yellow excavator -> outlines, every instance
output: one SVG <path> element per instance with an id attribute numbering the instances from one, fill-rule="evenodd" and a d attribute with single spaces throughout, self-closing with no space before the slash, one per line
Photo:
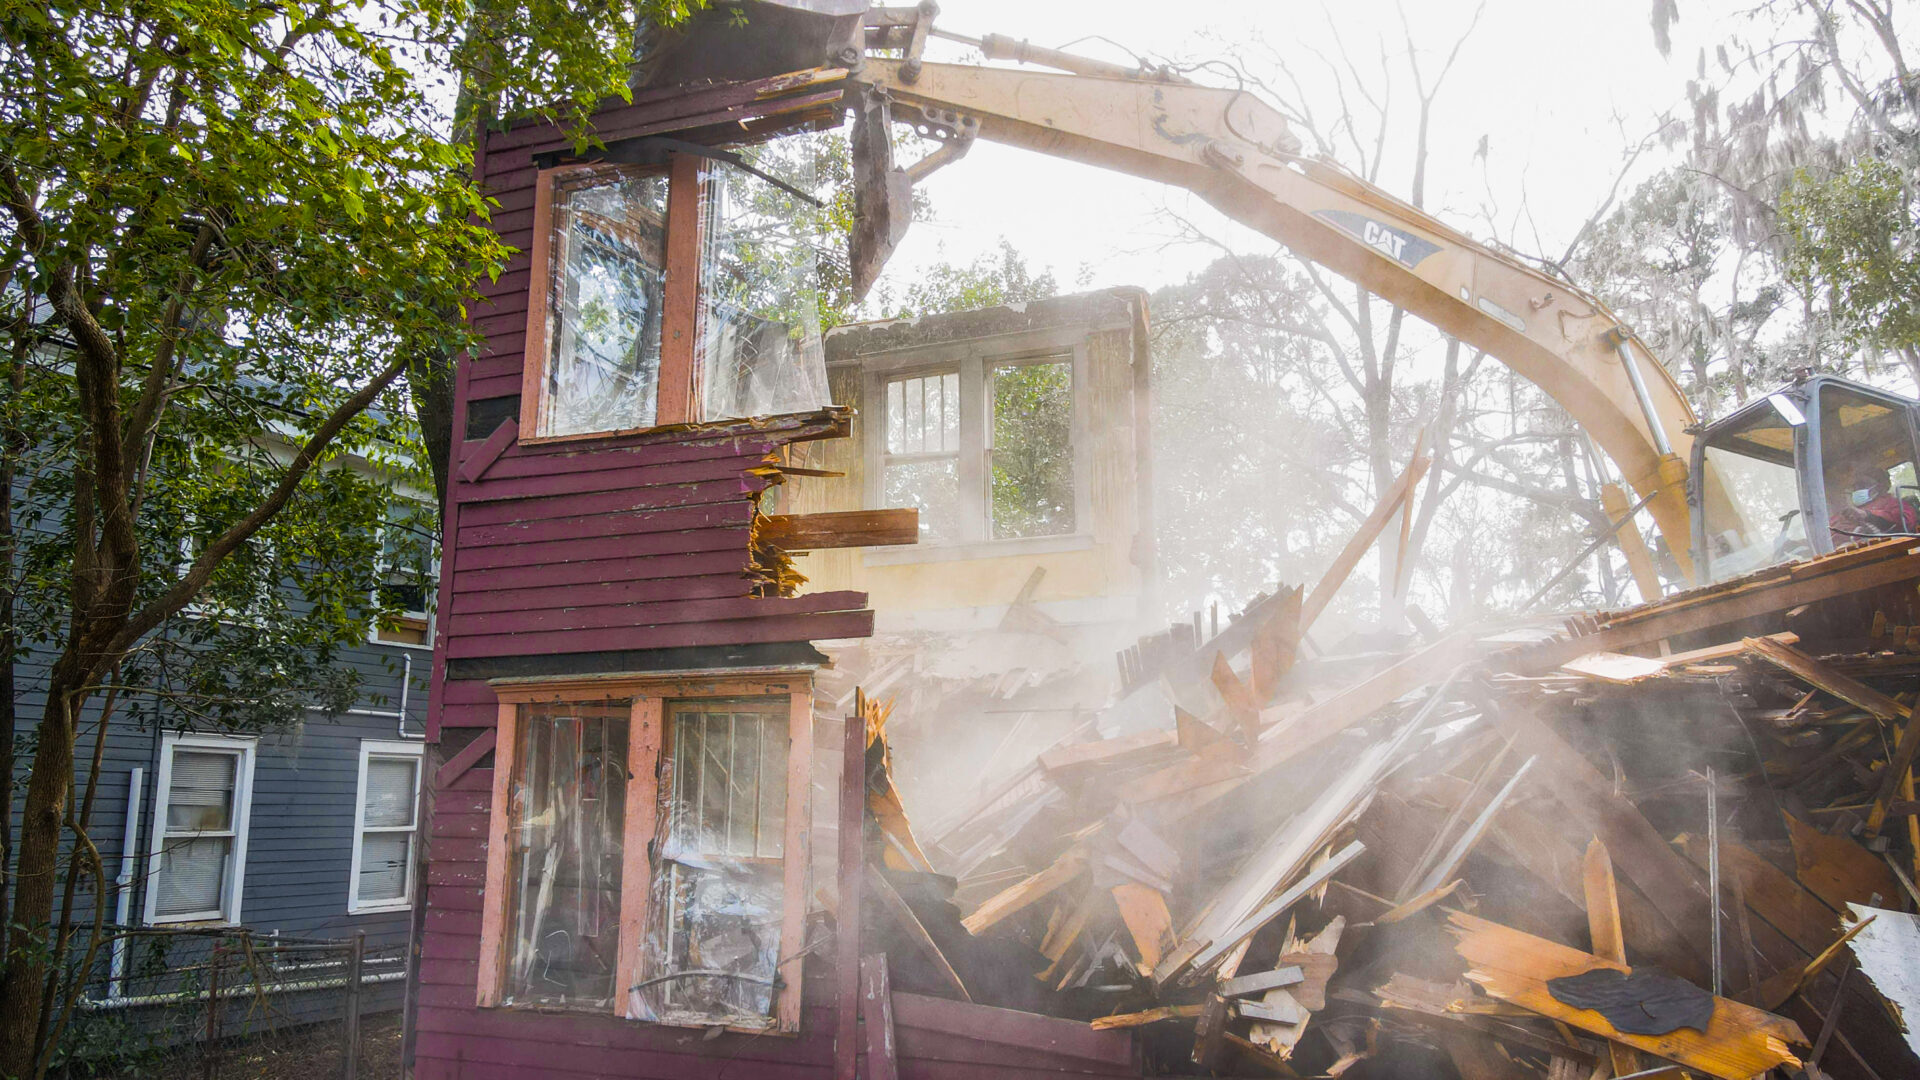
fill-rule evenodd
<path id="1" fill-rule="evenodd" d="M 1717 581 L 1877 535 L 1915 533 L 1915 402 L 1833 377 L 1804 377 L 1703 429 L 1677 383 L 1633 331 L 1598 298 L 1477 241 L 1327 160 L 1308 156 L 1280 111 L 1245 89 L 1202 86 L 1164 68 L 1114 64 L 991 34 L 974 39 L 935 28 L 936 4 L 867 9 L 856 41 L 839 53 L 857 86 L 852 137 L 857 201 L 852 260 L 856 290 L 863 293 L 908 228 L 911 187 L 983 138 L 1189 189 L 1218 209 L 1501 361 L 1553 397 L 1612 461 L 1627 485 L 1607 484 L 1602 500 L 1645 600 L 1665 591 L 1655 560 L 1628 519 L 1643 506 L 1650 512 L 1669 557 L 1669 576 L 1683 586 Z M 932 36 L 957 41 L 1019 68 L 928 62 L 921 54 Z M 939 148 L 904 168 L 893 161 L 893 124 L 906 123 Z"/>

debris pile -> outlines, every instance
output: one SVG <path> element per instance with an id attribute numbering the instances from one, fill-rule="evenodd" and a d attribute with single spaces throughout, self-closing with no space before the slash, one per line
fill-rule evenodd
<path id="1" fill-rule="evenodd" d="M 1491 634 L 1455 633 L 1378 651 L 1313 650 L 1306 633 L 1339 579 L 1265 596 L 1209 637 L 1198 623 L 1122 656 L 1123 690 L 1110 707 L 948 820 L 922 827 L 918 846 L 888 802 L 890 857 L 877 859 L 883 925 L 915 925 L 912 943 L 888 951 L 919 957 L 925 991 L 1136 1030 L 1149 1073 L 1369 1077 L 1558 1078 L 1636 1075 L 1898 1077 L 1920 1075 L 1905 1017 L 1920 1008 L 1914 878 L 1920 838 L 1912 771 L 1920 737 L 1913 701 L 1920 684 L 1920 547 L 1895 538 L 1628 610 Z M 868 782 L 885 784 L 884 741 L 876 735 Z"/>

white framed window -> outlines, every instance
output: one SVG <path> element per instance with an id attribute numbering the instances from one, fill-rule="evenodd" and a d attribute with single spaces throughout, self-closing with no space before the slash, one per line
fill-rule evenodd
<path id="1" fill-rule="evenodd" d="M 354 838 L 350 870 L 348 913 L 404 910 L 411 906 L 414 894 L 418 827 L 417 813 L 424 745 L 412 742 L 362 740 L 360 750 Z"/>
<path id="2" fill-rule="evenodd" d="M 170 732 L 163 734 L 157 780 L 145 910 L 146 923 L 211 922 L 238 923 L 240 918 L 256 741 L 250 738 Z"/>
<path id="3" fill-rule="evenodd" d="M 439 573 L 439 552 L 433 508 L 424 500 L 397 494 L 382 533 L 382 545 L 373 597 L 377 609 L 398 608 L 397 612 L 376 616 L 368 638 L 375 643 L 430 651 L 433 644 L 435 590 Z"/>

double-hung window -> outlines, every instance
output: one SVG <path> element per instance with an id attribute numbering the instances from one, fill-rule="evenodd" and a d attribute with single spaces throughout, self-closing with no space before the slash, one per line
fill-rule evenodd
<path id="1" fill-rule="evenodd" d="M 863 393 L 870 403 L 864 449 L 869 466 L 868 505 L 919 508 L 922 544 L 959 545 L 991 541 L 1024 541 L 1081 535 L 1089 531 L 1091 505 L 1085 480 L 1087 445 L 1077 396 L 1085 383 L 1085 349 L 1078 343 L 1042 341 L 1041 346 L 997 356 L 951 347 L 929 350 L 931 357 L 904 356 L 904 366 L 868 372 Z M 909 551 L 881 556 L 888 561 L 915 557 Z"/>
<path id="2" fill-rule="evenodd" d="M 532 442 L 634 432 L 657 426 L 810 411 L 829 403 L 818 328 L 820 295 L 816 262 L 824 216 L 806 194 L 820 150 L 816 135 L 794 135 L 740 151 L 749 166 L 680 152 L 656 166 L 589 164 L 544 169 L 537 180 L 520 438 Z"/>
<path id="3" fill-rule="evenodd" d="M 349 913 L 362 913 L 410 908 L 415 891 L 418 799 L 423 746 L 415 742 L 363 740 L 360 749 L 354 840 L 350 870 Z"/>
<path id="4" fill-rule="evenodd" d="M 214 921 L 234 924 L 240 917 L 255 747 L 253 739 L 167 732 L 162 741 L 146 897 L 146 922 L 153 923 Z"/>
<path id="5" fill-rule="evenodd" d="M 502 683 L 482 944 L 479 987 L 480 1005 L 574 1008 L 669 1024 L 750 1031 L 792 1031 L 798 1028 L 805 900 L 811 724 L 811 678 L 800 675 L 730 679 Z"/>

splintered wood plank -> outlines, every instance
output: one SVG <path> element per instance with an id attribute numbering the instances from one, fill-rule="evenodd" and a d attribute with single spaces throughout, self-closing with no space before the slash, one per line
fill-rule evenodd
<path id="1" fill-rule="evenodd" d="M 1431 459 L 1425 447 L 1424 435 L 1417 441 L 1409 465 L 1389 486 L 1375 507 L 1304 600 L 1299 614 L 1299 631 L 1304 635 L 1311 627 L 1390 521 L 1406 502 L 1413 487 L 1425 473 Z"/>
<path id="2" fill-rule="evenodd" d="M 1280 679 L 1294 666 L 1301 634 L 1301 616 L 1304 600 L 1304 590 L 1298 586 L 1284 593 L 1277 607 L 1268 606 L 1269 612 L 1254 632 L 1249 649 L 1252 688 L 1257 702 L 1262 705 L 1270 704 L 1277 698 Z"/>
<path id="3" fill-rule="evenodd" d="M 1090 1027 L 1095 1030 L 1110 1030 L 1137 1027 L 1172 1019 L 1193 1019 L 1200 1016 L 1205 1006 L 1200 1005 L 1179 1005 L 1175 1006 L 1163 1006 L 1141 1011 L 1098 1018 L 1090 1022 Z"/>
<path id="4" fill-rule="evenodd" d="M 1593 954 L 1615 963 L 1626 965 L 1625 940 L 1611 859 L 1604 844 L 1596 837 L 1589 844 L 1584 861 L 1584 882 L 1587 911 Z M 1608 1048 L 1615 1076 L 1626 1076 L 1640 1070 L 1641 1062 L 1637 1051 L 1620 1043 L 1608 1042 Z"/>
<path id="5" fill-rule="evenodd" d="M 1110 766 L 1129 763 L 1148 758 L 1175 746 L 1177 739 L 1175 731 L 1154 730 L 1088 742 L 1057 745 L 1042 753 L 1038 758 L 1041 768 L 1051 774 L 1095 765 Z"/>
<path id="6" fill-rule="evenodd" d="M 1847 903 L 1869 904 L 1877 892 L 1881 903 L 1893 903 L 1900 894 L 1898 885 L 1884 862 L 1849 837 L 1824 834 L 1783 809 L 1782 814 L 1791 839 L 1799 880 L 1835 910 L 1842 910 Z"/>
<path id="7" fill-rule="evenodd" d="M 1664 674 L 1667 669 L 1662 660 L 1609 652 L 1596 652 L 1577 657 L 1561 665 L 1561 671 L 1608 683 L 1627 685 Z"/>
<path id="8" fill-rule="evenodd" d="M 867 880 L 880 908 L 932 966 L 960 1001 L 972 1002 L 972 998 L 963 982 L 929 934 L 881 869 L 870 866 Z"/>
<path id="9" fill-rule="evenodd" d="M 1815 658 L 1789 645 L 1772 638 L 1743 638 L 1742 645 L 1756 655 L 1805 682 L 1883 719 L 1896 720 L 1905 719 L 1913 713 L 1910 708 L 1852 677 L 1833 669 Z"/>
<path id="10" fill-rule="evenodd" d="M 768 516 L 760 522 L 756 535 L 759 540 L 787 551 L 914 545 L 919 539 L 918 509 L 913 508 L 890 508 L 885 509 Z"/>
<path id="11" fill-rule="evenodd" d="M 970 934 L 978 935 L 988 928 L 1048 896 L 1077 879 L 1086 868 L 1087 861 L 1084 853 L 1077 847 L 1061 855 L 1053 864 L 990 898 L 962 922 Z"/>
<path id="12" fill-rule="evenodd" d="M 1839 913 L 1797 879 L 1749 849 L 1722 838 L 1720 855 L 1722 872 L 1738 884 L 1748 907 L 1810 957 L 1830 941 L 1839 924 Z M 1708 863 L 1708 853 L 1704 837 L 1685 833 L 1674 841 L 1695 865 L 1705 869 Z"/>
<path id="13" fill-rule="evenodd" d="M 1625 965 L 1463 913 L 1450 913 L 1451 929 L 1458 939 L 1456 950 L 1470 964 L 1466 976 L 1490 995 L 1548 1017 L 1726 1080 L 1746 1080 L 1776 1067 L 1801 1065 L 1788 1044 L 1806 1045 L 1806 1036 L 1792 1021 L 1728 999 L 1717 998 L 1705 1033 L 1684 1027 L 1657 1037 L 1618 1032 L 1598 1011 L 1569 1007 L 1552 996 L 1546 982 L 1604 967 L 1630 973 Z"/>
<path id="14" fill-rule="evenodd" d="M 1165 897 L 1159 890 L 1138 883 L 1127 883 L 1112 887 L 1111 893 L 1120 912 L 1122 920 L 1135 944 L 1140 961 L 1141 974 L 1150 976 L 1172 941 L 1172 921 Z"/>
<path id="15" fill-rule="evenodd" d="M 1212 683 L 1226 704 L 1228 713 L 1240 733 L 1242 742 L 1250 747 L 1258 737 L 1260 723 L 1259 710 L 1252 691 L 1232 670 L 1224 655 L 1216 653 L 1210 675 Z"/>
<path id="16" fill-rule="evenodd" d="M 864 955 L 861 960 L 861 1012 L 865 1034 L 865 1059 L 867 1068 L 864 1074 L 872 1080 L 898 1080 L 898 1069 L 889 972 L 885 953 Z"/>

